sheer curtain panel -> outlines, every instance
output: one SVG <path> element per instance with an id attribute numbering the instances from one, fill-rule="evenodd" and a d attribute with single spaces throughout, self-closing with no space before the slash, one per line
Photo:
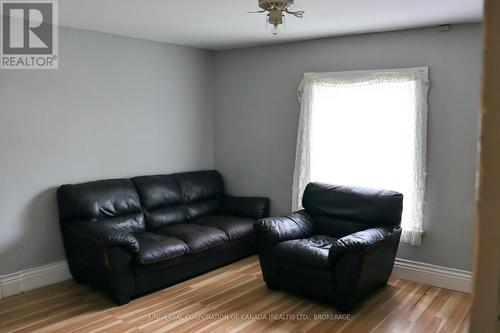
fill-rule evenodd
<path id="1" fill-rule="evenodd" d="M 306 73 L 298 90 L 298 96 L 300 103 L 300 116 L 298 129 L 292 201 L 293 209 L 300 209 L 303 191 L 308 182 L 314 181 L 345 185 L 352 185 L 395 190 L 404 194 L 404 205 L 402 223 L 403 232 L 401 241 L 414 245 L 421 245 L 421 237 L 423 233 L 423 211 L 425 191 L 426 165 L 426 148 L 427 98 L 429 88 L 428 67 L 418 68 L 328 73 Z"/>

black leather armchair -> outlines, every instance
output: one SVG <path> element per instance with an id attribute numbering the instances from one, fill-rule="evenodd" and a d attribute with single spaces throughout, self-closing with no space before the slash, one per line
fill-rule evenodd
<path id="1" fill-rule="evenodd" d="M 272 217 L 259 220 L 255 224 L 258 251 L 264 280 L 269 288 L 277 289 L 282 287 L 335 304 L 340 309 L 346 311 L 350 309 L 365 296 L 377 288 L 386 284 L 391 273 L 401 234 L 400 224 L 403 198 L 402 194 L 392 191 L 311 183 L 305 189 L 303 199 L 303 210 L 280 217 Z"/>

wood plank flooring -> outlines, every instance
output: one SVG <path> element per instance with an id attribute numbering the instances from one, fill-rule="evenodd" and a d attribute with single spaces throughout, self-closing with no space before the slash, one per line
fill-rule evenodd
<path id="1" fill-rule="evenodd" d="M 263 282 L 257 257 L 253 256 L 174 286 L 134 300 L 129 304 L 119 307 L 115 306 L 108 296 L 83 285 L 70 281 L 31 291 L 24 294 L 0 300 L 0 332 L 176 332 L 363 332 L 467 332 L 471 297 L 467 294 L 398 279 L 391 279 L 389 285 L 376 293 L 351 314 L 343 315 L 335 312 L 334 308 L 293 294 L 268 290 Z"/>

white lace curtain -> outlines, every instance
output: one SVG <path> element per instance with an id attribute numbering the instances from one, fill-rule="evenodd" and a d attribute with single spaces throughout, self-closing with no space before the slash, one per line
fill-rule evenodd
<path id="1" fill-rule="evenodd" d="M 323 73 L 306 73 L 298 89 L 298 96 L 300 104 L 300 115 L 297 140 L 292 203 L 294 211 L 301 208 L 302 195 L 306 185 L 311 181 L 315 181 L 391 189 L 402 192 L 405 196 L 402 223 L 402 241 L 414 245 L 420 245 L 423 232 L 423 210 L 425 190 L 426 164 L 427 97 L 429 88 L 428 71 L 426 67 L 418 68 L 366 71 Z"/>

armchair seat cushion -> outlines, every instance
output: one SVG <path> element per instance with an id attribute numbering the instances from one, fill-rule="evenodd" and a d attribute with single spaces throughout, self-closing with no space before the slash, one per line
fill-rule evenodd
<path id="1" fill-rule="evenodd" d="M 187 223 L 180 223 L 182 224 L 171 225 L 157 230 L 154 232 L 167 236 L 179 239 L 187 244 L 190 253 L 197 253 L 213 247 L 221 245 L 228 241 L 229 239 L 225 232 L 219 229 L 207 226 L 202 226 L 197 224 Z"/>
<path id="2" fill-rule="evenodd" d="M 248 218 L 239 217 L 227 215 L 209 215 L 194 220 L 192 223 L 198 225 L 216 228 L 221 230 L 225 232 L 231 241 L 232 240 L 244 236 L 249 235 L 253 233 L 253 225 L 255 220 Z"/>
<path id="3" fill-rule="evenodd" d="M 189 253 L 189 249 L 186 243 L 179 239 L 148 232 L 139 232 L 133 234 L 138 241 L 140 246 L 139 254 L 138 252 L 136 261 L 140 265 L 144 265 L 156 263 L 174 258 Z"/>
<path id="4" fill-rule="evenodd" d="M 324 235 L 316 235 L 309 238 L 291 240 L 282 242 L 275 246 L 272 251 L 272 255 L 275 260 L 293 263 L 298 265 L 324 269 L 331 269 L 332 267 L 331 263 L 329 260 L 329 251 L 333 243 L 337 242 L 336 238 Z"/>

